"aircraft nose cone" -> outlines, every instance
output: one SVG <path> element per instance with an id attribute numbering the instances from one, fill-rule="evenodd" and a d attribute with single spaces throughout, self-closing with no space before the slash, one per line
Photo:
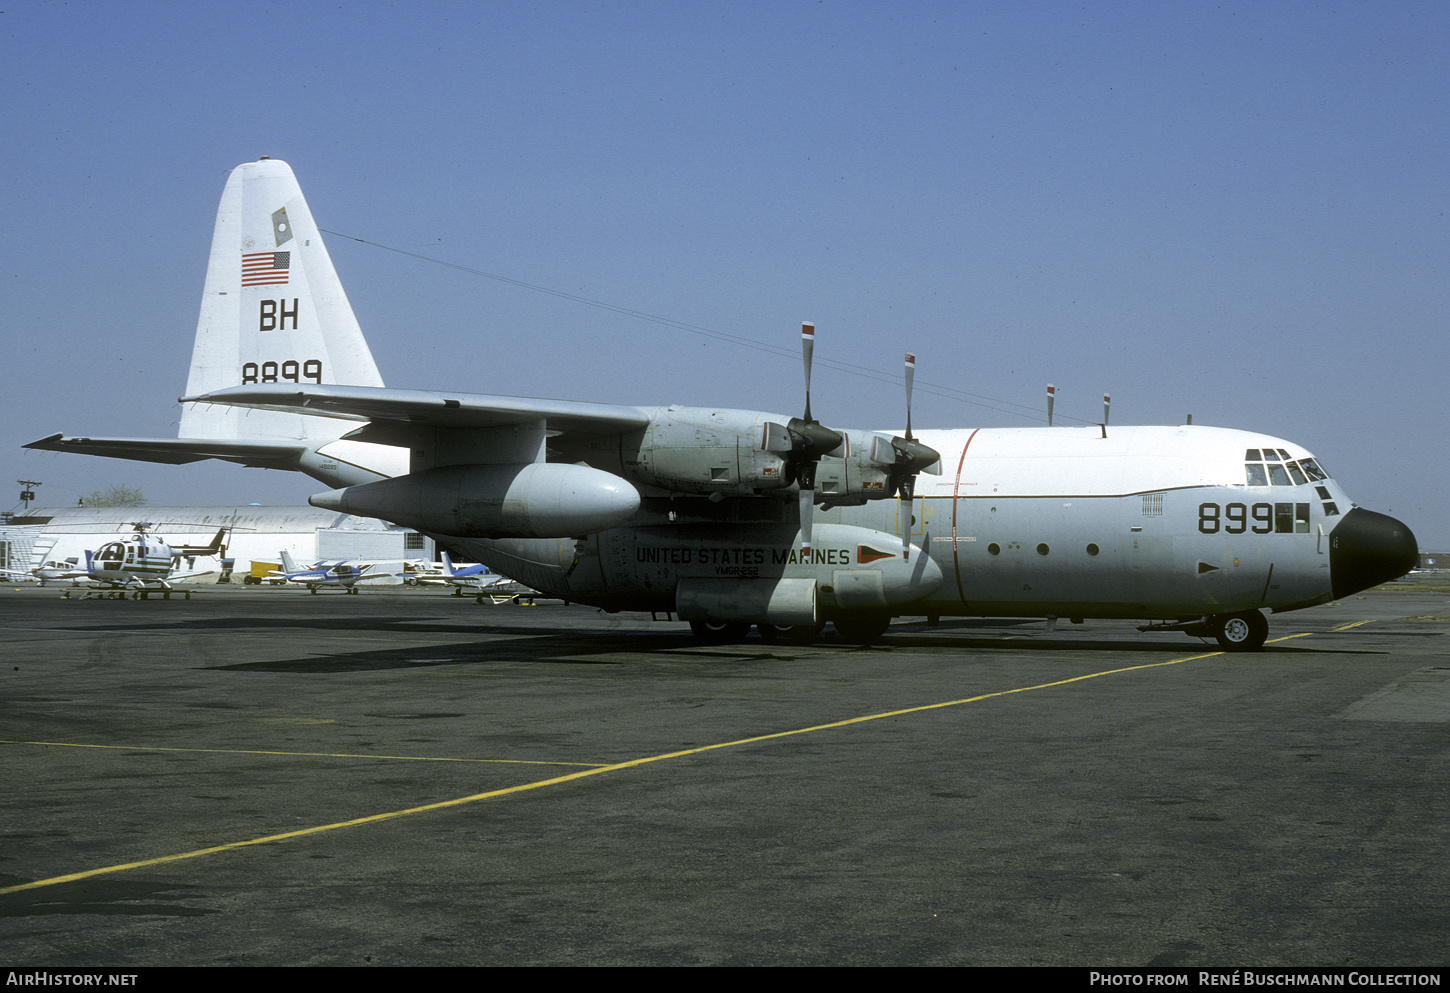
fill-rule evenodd
<path id="1" fill-rule="evenodd" d="M 1355 507 L 1330 531 L 1330 567 L 1333 596 L 1340 598 L 1402 576 L 1414 568 L 1418 559 L 1418 546 L 1414 535 L 1406 525 L 1392 517 Z"/>

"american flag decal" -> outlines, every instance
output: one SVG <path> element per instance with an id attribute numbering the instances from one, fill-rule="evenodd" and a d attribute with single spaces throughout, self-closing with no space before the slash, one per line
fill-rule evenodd
<path id="1" fill-rule="evenodd" d="M 290 251 L 244 253 L 242 257 L 242 286 L 283 285 L 288 282 L 290 259 Z"/>

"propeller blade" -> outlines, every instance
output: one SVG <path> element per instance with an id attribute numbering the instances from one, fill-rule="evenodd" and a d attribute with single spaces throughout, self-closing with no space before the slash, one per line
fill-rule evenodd
<path id="1" fill-rule="evenodd" d="M 811 550 L 811 540 L 813 521 L 814 491 L 813 487 L 809 489 L 802 487 L 800 494 L 799 515 L 801 530 L 801 549 L 808 563 Z"/>
<path id="2" fill-rule="evenodd" d="M 912 396 L 915 368 L 915 355 L 910 352 L 905 352 L 905 383 L 906 405 L 906 432 L 905 436 L 907 440 L 912 440 L 911 423 L 911 414 Z"/>
<path id="3" fill-rule="evenodd" d="M 911 410 L 916 360 L 914 353 L 905 352 L 906 431 L 904 437 L 894 437 L 891 441 L 894 459 L 891 475 L 891 482 L 900 499 L 899 522 L 903 559 L 909 561 L 911 528 L 914 521 L 914 489 L 916 474 L 940 464 L 940 453 L 913 438 L 911 426 Z"/>
<path id="4" fill-rule="evenodd" d="M 802 325 L 802 346 L 805 390 L 805 410 L 803 420 L 812 421 L 810 405 L 811 373 L 815 329 L 813 323 L 805 322 Z"/>
<path id="5" fill-rule="evenodd" d="M 802 322 L 802 348 L 805 391 L 805 408 L 803 417 L 791 419 L 785 427 L 790 439 L 788 472 L 800 488 L 800 518 L 802 533 L 802 550 L 810 552 L 816 468 L 821 457 L 842 448 L 846 442 L 842 434 L 822 425 L 812 417 L 810 401 L 811 375 L 815 329 L 812 322 Z"/>
<path id="6" fill-rule="evenodd" d="M 902 545 L 903 561 L 909 561 L 911 528 L 914 521 L 914 476 L 908 475 L 902 481 L 900 489 L 899 519 L 898 524 Z"/>

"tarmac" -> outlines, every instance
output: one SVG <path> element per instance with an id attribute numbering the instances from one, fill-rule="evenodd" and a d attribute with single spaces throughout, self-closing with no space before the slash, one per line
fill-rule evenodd
<path id="1" fill-rule="evenodd" d="M 491 606 L 431 589 L 373 588 L 354 595 L 252 587 L 199 587 L 190 600 L 62 600 L 56 587 L 0 589 L 0 966 L 298 965 L 695 965 L 1446 966 L 1450 921 L 1450 655 L 1450 582 L 1416 576 L 1330 605 L 1272 617 L 1265 651 L 1232 655 L 1180 633 L 1140 633 L 1127 621 L 895 623 L 880 645 L 862 649 L 827 635 L 815 645 L 698 645 L 684 624 L 557 604 Z"/>

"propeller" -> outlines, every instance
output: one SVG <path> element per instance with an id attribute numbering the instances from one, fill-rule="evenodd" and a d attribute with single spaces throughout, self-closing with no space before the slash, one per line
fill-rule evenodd
<path id="1" fill-rule="evenodd" d="M 915 368 L 915 355 L 907 351 L 905 355 L 905 389 L 907 410 L 905 435 L 892 438 L 890 444 L 895 458 L 889 472 L 889 482 L 892 491 L 898 493 L 901 499 L 901 509 L 899 525 L 904 560 L 909 561 L 909 540 L 913 518 L 915 478 L 917 474 L 940 462 L 940 453 L 915 439 L 911 429 L 911 405 Z"/>
<path id="2" fill-rule="evenodd" d="M 802 534 L 802 552 L 810 553 L 816 469 L 821 457 L 839 448 L 844 442 L 841 434 L 822 425 L 811 416 L 810 387 L 815 325 L 808 322 L 802 324 L 802 344 L 805 390 L 805 408 L 803 417 L 791 419 L 786 426 L 789 444 L 786 472 L 798 483 L 800 495 L 800 522 Z"/>

